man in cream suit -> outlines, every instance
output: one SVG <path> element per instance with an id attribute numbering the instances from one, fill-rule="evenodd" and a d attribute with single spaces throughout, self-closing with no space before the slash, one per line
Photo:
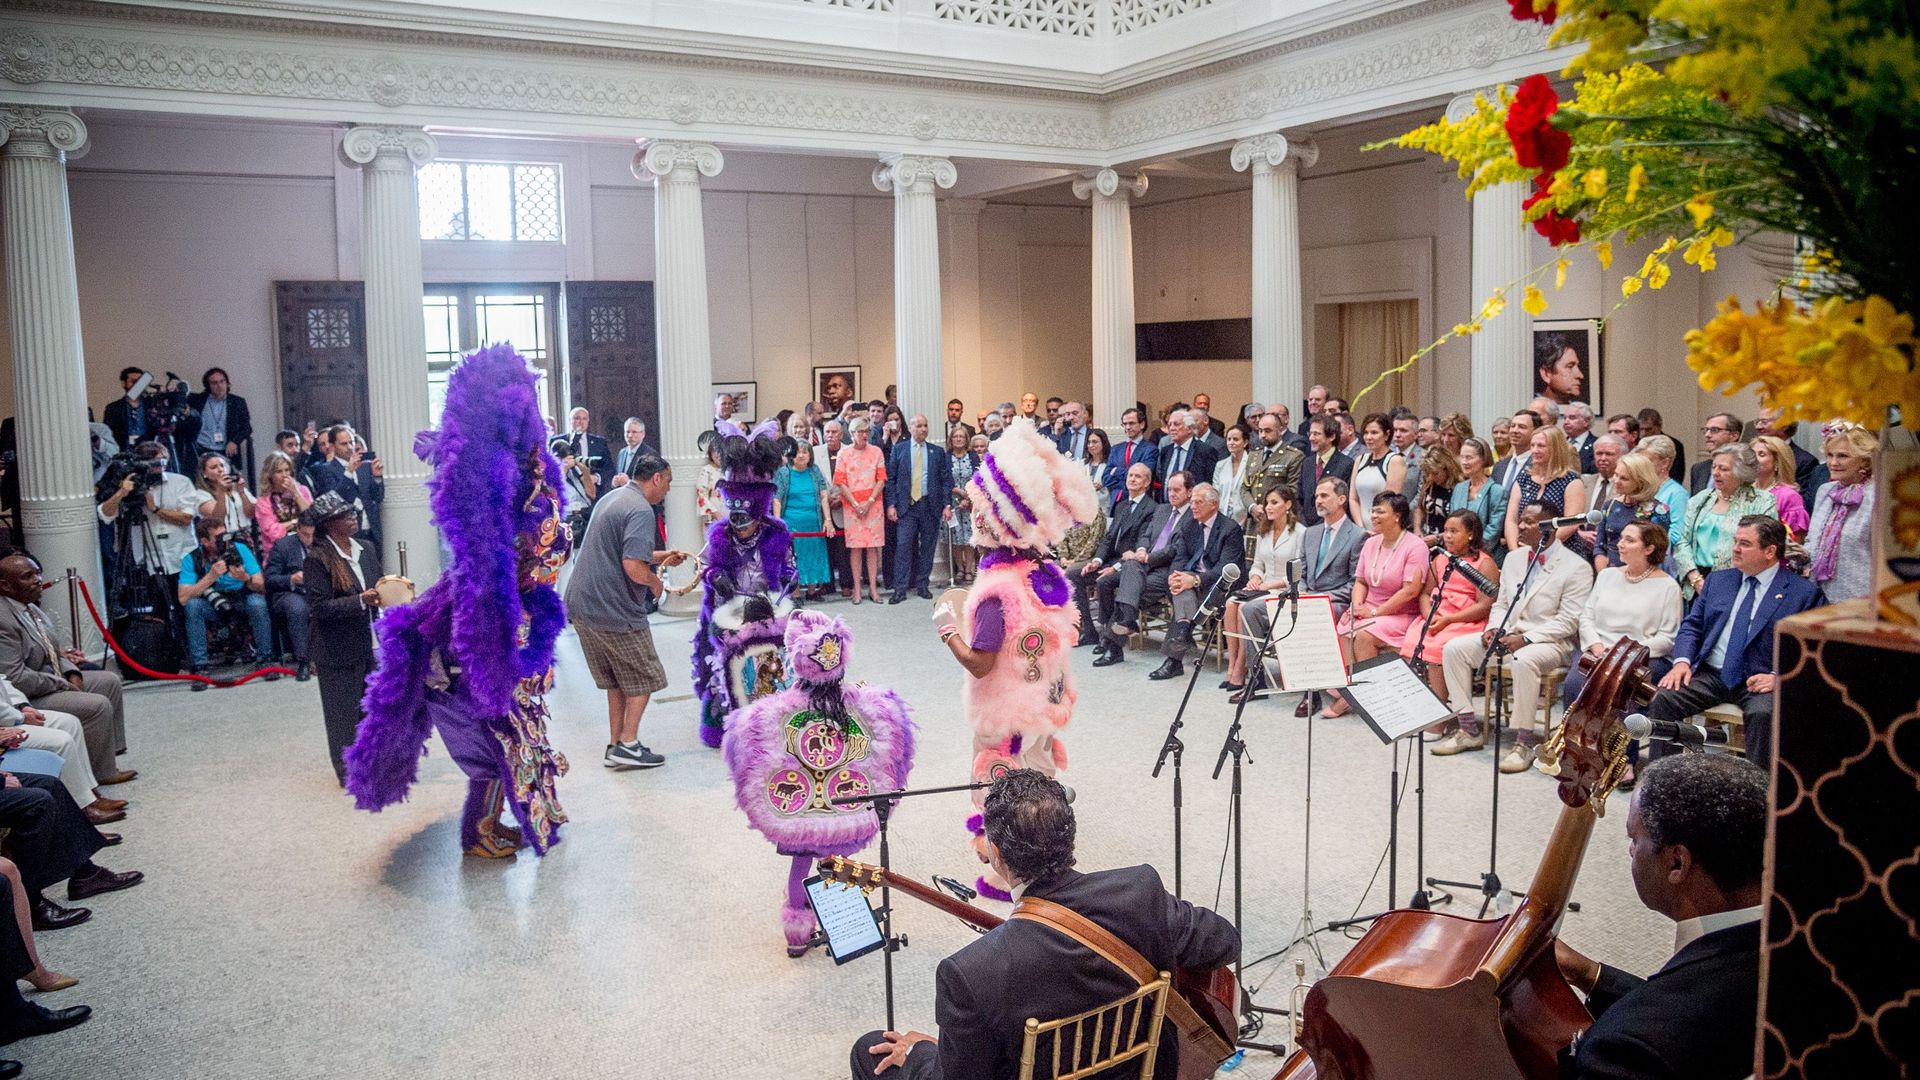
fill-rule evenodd
<path id="1" fill-rule="evenodd" d="M 1506 625 L 1502 644 L 1508 654 L 1513 688 L 1512 726 L 1527 735 L 1502 764 L 1502 771 L 1518 772 L 1532 762 L 1531 734 L 1544 675 L 1567 663 L 1574 653 L 1580 618 L 1594 579 L 1589 565 L 1548 534 L 1546 547 L 1541 549 L 1540 521 L 1560 516 L 1562 506 L 1549 500 L 1535 500 L 1522 507 L 1519 516 L 1519 547 L 1506 555 L 1501 571 L 1500 592 L 1490 612 L 1487 630 L 1478 635 L 1463 635 L 1447 642 L 1442 655 L 1449 704 L 1459 719 L 1459 730 L 1432 746 L 1432 754 L 1449 755 L 1485 747 L 1488 727 L 1472 710 L 1471 675 L 1487 653 L 1496 629 Z M 1529 562 L 1539 561 L 1528 578 Z M 1518 594 L 1524 579 L 1525 595 Z"/>
<path id="2" fill-rule="evenodd" d="M 1300 588 L 1301 594 L 1324 594 L 1330 596 L 1336 620 L 1350 605 L 1359 554 L 1366 535 L 1347 516 L 1348 483 L 1339 477 L 1329 476 L 1319 481 L 1313 499 L 1321 522 L 1308 528 L 1302 538 Z M 1273 610 L 1264 598 L 1256 597 L 1241 604 L 1243 631 L 1254 640 L 1265 639 L 1270 627 L 1269 612 Z M 1249 665 L 1248 685 L 1241 693 L 1255 693 L 1268 678 L 1263 664 Z M 1308 699 L 1303 697 L 1296 715 L 1306 716 Z"/>

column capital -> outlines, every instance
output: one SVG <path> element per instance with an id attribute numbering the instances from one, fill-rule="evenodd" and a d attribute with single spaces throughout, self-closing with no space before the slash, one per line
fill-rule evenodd
<path id="1" fill-rule="evenodd" d="M 422 129 L 392 126 L 358 126 L 348 130 L 342 139 L 341 152 L 347 163 L 357 166 L 366 166 L 383 157 L 392 158 L 405 157 L 413 168 L 427 164 L 435 158 L 438 150 L 436 140 Z"/>
<path id="2" fill-rule="evenodd" d="M 1086 199 L 1095 194 L 1112 198 L 1116 197 L 1137 198 L 1143 196 L 1148 189 L 1148 177 L 1142 173 L 1124 176 L 1112 168 L 1104 168 L 1095 172 L 1075 179 L 1072 183 L 1072 189 L 1076 198 Z"/>
<path id="3" fill-rule="evenodd" d="M 663 140 L 643 140 L 632 164 L 633 175 L 640 179 L 662 180 L 671 177 L 683 180 L 696 180 L 700 176 L 713 177 L 723 169 L 724 161 L 721 151 L 713 144 Z"/>
<path id="4" fill-rule="evenodd" d="M 0 103 L 0 144 L 8 147 L 7 153 L 30 153 L 43 146 L 49 155 L 54 152 L 76 155 L 88 145 L 88 133 L 84 122 L 74 113 L 60 109 L 20 104 Z"/>
<path id="5" fill-rule="evenodd" d="M 957 171 L 950 159 L 939 157 L 901 154 L 882 156 L 872 175 L 873 184 L 880 191 L 901 194 L 911 191 L 931 194 L 935 188 L 951 188 L 957 180 Z"/>
<path id="6" fill-rule="evenodd" d="M 1477 108 L 1477 99 L 1484 98 L 1497 105 L 1503 94 L 1510 95 L 1516 90 L 1512 84 L 1498 84 L 1491 86 L 1481 87 L 1458 95 L 1449 101 L 1444 114 L 1448 121 L 1457 123 L 1472 115 Z"/>
<path id="7" fill-rule="evenodd" d="M 1290 140 L 1284 134 L 1273 132 L 1245 138 L 1235 143 L 1230 153 L 1230 163 L 1235 171 L 1261 171 L 1280 168 L 1289 164 L 1296 168 L 1312 167 L 1318 161 L 1319 151 L 1317 145 L 1310 140 Z"/>

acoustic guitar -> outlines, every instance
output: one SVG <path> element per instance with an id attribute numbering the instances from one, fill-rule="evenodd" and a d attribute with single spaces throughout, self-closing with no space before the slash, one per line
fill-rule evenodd
<path id="1" fill-rule="evenodd" d="M 1562 807 L 1528 891 L 1515 910 L 1501 919 L 1475 920 L 1428 910 L 1401 909 L 1388 912 L 1306 997 L 1300 1049 L 1287 1061 L 1274 1080 L 1405 1080 L 1417 1077 L 1459 1076 L 1485 1080 L 1558 1080 L 1558 1053 L 1593 1021 L 1557 966 L 1553 944 L 1595 822 L 1623 774 L 1629 738 L 1620 719 L 1626 708 L 1652 700 L 1647 647 L 1624 637 L 1598 660 L 1580 658 L 1589 680 L 1540 754 L 1538 768 L 1557 777 Z"/>
<path id="2" fill-rule="evenodd" d="M 1232 1054 L 1238 1035 L 1238 984 L 1230 966 L 1212 969 L 1176 969 L 1173 974 L 1173 994 L 1168 997 L 1166 1017 L 1174 1023 L 1182 1041 L 1180 1080 L 1200 1080 L 1213 1075 L 1216 1067 Z M 1005 922 L 1002 917 L 973 906 L 912 879 L 883 871 L 880 867 L 834 856 L 821 859 L 817 868 L 823 879 L 860 888 L 867 893 L 884 885 L 930 905 L 981 930 L 990 931 Z M 1189 1066 L 1194 1050 L 1211 1049 L 1200 1056 L 1208 1062 L 1203 1066 Z"/>

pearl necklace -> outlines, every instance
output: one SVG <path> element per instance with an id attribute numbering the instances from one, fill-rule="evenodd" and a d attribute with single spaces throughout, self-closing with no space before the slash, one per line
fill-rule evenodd
<path id="1" fill-rule="evenodd" d="M 1646 580 L 1654 574 L 1657 568 L 1650 566 L 1636 577 L 1632 572 L 1626 571 L 1623 566 L 1623 576 L 1626 581 L 1631 584 L 1637 584 Z"/>

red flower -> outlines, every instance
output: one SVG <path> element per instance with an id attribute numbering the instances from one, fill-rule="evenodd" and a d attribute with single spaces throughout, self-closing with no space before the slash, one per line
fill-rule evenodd
<path id="1" fill-rule="evenodd" d="M 1579 242 L 1580 228 L 1577 220 L 1563 216 L 1555 209 L 1551 209 L 1531 223 L 1536 231 L 1556 247 Z M 1531 210 L 1535 204 L 1547 198 L 1552 174 L 1543 171 L 1534 181 L 1535 192 L 1523 202 L 1523 211 Z"/>
<path id="2" fill-rule="evenodd" d="M 1508 109 L 1505 125 L 1516 160 L 1522 167 L 1553 172 L 1565 167 L 1568 163 L 1572 141 L 1571 136 L 1552 127 L 1551 118 L 1558 108 L 1559 98 L 1545 75 L 1534 74 L 1523 81 Z"/>
<path id="3" fill-rule="evenodd" d="M 1553 3 L 1547 3 L 1543 10 L 1536 12 L 1532 0 L 1509 0 L 1513 19 L 1521 21 L 1536 20 L 1544 24 L 1550 24 L 1557 17 L 1557 6 Z"/>

